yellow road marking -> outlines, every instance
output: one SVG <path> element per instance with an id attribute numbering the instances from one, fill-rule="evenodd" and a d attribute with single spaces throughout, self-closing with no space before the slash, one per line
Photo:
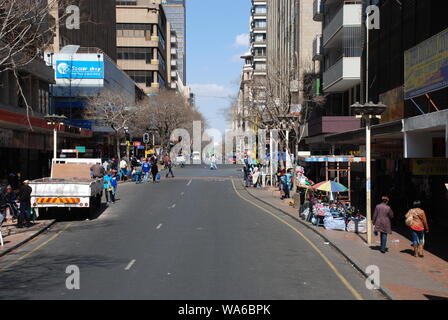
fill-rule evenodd
<path id="1" fill-rule="evenodd" d="M 0 272 L 1 272 L 11 267 L 17 263 L 24 259 L 43 247 L 56 238 L 61 234 L 73 224 L 73 222 L 67 224 L 64 228 L 47 240 L 26 254 L 25 254 L 16 260 L 12 262 L 4 267 L 0 268 Z"/>
<path id="2" fill-rule="evenodd" d="M 267 213 L 279 221 L 286 225 L 303 238 L 321 257 L 340 280 L 343 284 L 352 294 L 357 300 L 363 300 L 362 296 L 356 291 L 345 278 L 337 269 L 332 263 L 317 246 L 300 231 L 296 228 L 283 219 L 279 217 L 270 211 L 260 206 L 254 202 L 250 200 L 243 197 L 237 190 L 233 179 L 232 181 L 233 189 L 238 196 L 242 199 L 258 208 Z"/>

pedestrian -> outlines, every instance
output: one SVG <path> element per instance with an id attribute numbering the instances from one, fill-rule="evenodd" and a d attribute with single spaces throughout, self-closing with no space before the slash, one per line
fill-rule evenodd
<path id="1" fill-rule="evenodd" d="M 145 159 L 142 165 L 142 172 L 144 178 L 144 182 L 148 182 L 149 178 L 149 173 L 151 166 L 147 159 Z"/>
<path id="2" fill-rule="evenodd" d="M 120 179 L 121 181 L 125 181 L 127 177 L 127 169 L 128 165 L 126 160 L 122 159 L 120 162 Z"/>
<path id="3" fill-rule="evenodd" d="M 212 154 L 210 160 L 210 165 L 211 165 L 210 169 L 212 170 L 216 170 L 218 169 L 217 167 L 217 163 L 216 165 L 217 160 L 215 154 Z"/>
<path id="4" fill-rule="evenodd" d="M 103 166 L 97 163 L 90 167 L 91 175 L 92 178 L 102 178 L 104 176 L 105 170 Z"/>
<path id="5" fill-rule="evenodd" d="M 153 183 L 156 183 L 157 181 L 158 170 L 158 166 L 156 158 L 154 157 L 151 162 L 151 171 L 153 179 Z"/>
<path id="6" fill-rule="evenodd" d="M 142 167 L 141 165 L 137 165 L 135 168 L 135 178 L 136 184 L 140 184 L 142 181 Z"/>
<path id="7" fill-rule="evenodd" d="M 111 182 L 112 189 L 112 193 L 114 197 L 114 202 L 117 198 L 117 194 L 118 182 L 117 172 L 113 172 Z"/>
<path id="8" fill-rule="evenodd" d="M 392 210 L 389 205 L 390 198 L 386 196 L 382 196 L 382 202 L 376 206 L 373 217 L 374 230 L 376 236 L 379 232 L 381 235 L 381 246 L 380 251 L 385 254 L 388 251 L 387 246 L 387 240 L 388 234 L 392 234 L 392 221 L 394 214 Z"/>
<path id="9" fill-rule="evenodd" d="M 424 256 L 425 232 L 428 233 L 429 232 L 429 228 L 426 216 L 425 211 L 421 209 L 421 201 L 417 200 L 413 202 L 413 208 L 409 210 L 405 216 L 406 220 L 406 224 L 410 229 L 411 231 L 415 257 L 424 257 Z"/>
<path id="10" fill-rule="evenodd" d="M 292 188 L 292 178 L 291 169 L 289 169 L 286 174 L 282 176 L 282 183 L 284 194 L 285 195 L 281 198 L 284 199 L 289 199 L 290 197 L 290 192 Z"/>
<path id="11" fill-rule="evenodd" d="M 170 173 L 173 179 L 174 177 L 174 175 L 172 169 L 173 164 L 172 163 L 171 159 L 168 158 L 167 163 L 165 164 L 168 171 L 166 175 L 166 177 L 167 179 Z"/>
<path id="12" fill-rule="evenodd" d="M 21 228 L 25 227 L 29 227 L 32 225 L 30 221 L 31 219 L 30 213 L 31 207 L 31 197 L 32 189 L 29 185 L 29 181 L 25 180 L 22 185 L 19 189 L 19 201 L 20 205 L 18 223 L 18 227 Z"/>
<path id="13" fill-rule="evenodd" d="M 113 177 L 111 171 L 108 171 L 106 175 L 103 178 L 103 184 L 105 192 L 106 199 L 107 203 L 111 203 L 109 202 L 115 203 L 115 199 L 113 190 L 112 181 Z"/>

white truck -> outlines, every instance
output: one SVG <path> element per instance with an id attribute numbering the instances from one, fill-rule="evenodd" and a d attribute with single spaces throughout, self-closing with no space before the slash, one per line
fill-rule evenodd
<path id="1" fill-rule="evenodd" d="M 73 208 L 84 208 L 87 216 L 92 216 L 96 211 L 100 209 L 103 189 L 103 184 L 101 178 L 91 178 L 90 168 L 96 164 L 101 165 L 101 159 L 82 159 L 74 158 L 68 159 L 52 159 L 51 177 L 47 178 L 43 178 L 31 181 L 29 184 L 32 189 L 31 200 L 31 204 L 38 215 L 40 209 L 59 208 L 66 208 L 68 212 Z"/>

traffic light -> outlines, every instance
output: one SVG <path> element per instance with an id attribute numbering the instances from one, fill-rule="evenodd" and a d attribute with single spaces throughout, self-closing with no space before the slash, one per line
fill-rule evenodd
<path id="1" fill-rule="evenodd" d="M 145 143 L 149 143 L 150 139 L 150 137 L 149 133 L 144 133 L 143 136 L 143 142 Z"/>

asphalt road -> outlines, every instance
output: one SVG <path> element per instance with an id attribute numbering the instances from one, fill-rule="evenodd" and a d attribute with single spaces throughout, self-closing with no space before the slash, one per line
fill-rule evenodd
<path id="1" fill-rule="evenodd" d="M 197 300 L 234 299 L 357 299 L 383 299 L 378 293 L 366 289 L 365 280 L 346 260 L 319 237 L 299 223 L 251 198 L 241 186 L 240 173 L 235 166 L 222 167 L 217 171 L 210 171 L 205 165 L 175 169 L 176 179 L 164 179 L 159 183 L 136 184 L 130 183 L 119 186 L 117 203 L 108 207 L 96 219 L 88 221 L 62 219 L 50 230 L 18 250 L 0 259 L 0 299 L 189 299 Z M 80 272 L 80 290 L 68 290 L 66 284 L 68 266 L 76 266 Z M 298 232 L 317 247 L 312 247 Z"/>

